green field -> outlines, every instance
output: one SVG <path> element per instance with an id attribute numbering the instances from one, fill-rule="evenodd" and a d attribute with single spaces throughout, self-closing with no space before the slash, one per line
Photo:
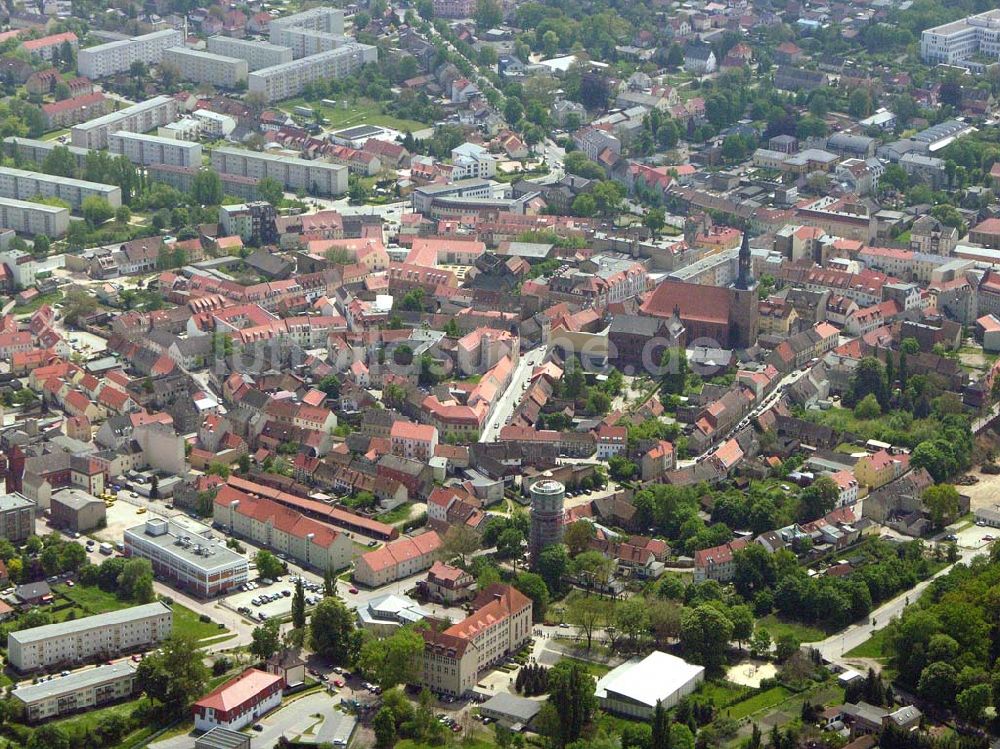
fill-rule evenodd
<path id="1" fill-rule="evenodd" d="M 845 657 L 868 658 L 880 660 L 886 659 L 888 655 L 885 651 L 885 637 L 886 629 L 880 629 L 875 631 L 872 637 L 846 653 Z"/>
<path id="2" fill-rule="evenodd" d="M 197 641 L 213 638 L 217 638 L 228 633 L 228 629 L 219 627 L 217 622 L 208 623 L 200 621 L 197 613 L 179 604 L 173 603 L 173 632 L 189 635 Z"/>
<path id="3" fill-rule="evenodd" d="M 709 681 L 703 682 L 699 688 L 697 693 L 707 701 L 721 708 L 721 707 L 730 703 L 741 696 L 750 692 L 751 688 L 720 679 L 719 681 Z"/>
<path id="4" fill-rule="evenodd" d="M 736 720 L 749 716 L 757 712 L 775 707 L 790 698 L 794 694 L 784 686 L 778 686 L 758 693 L 746 700 L 739 702 L 724 710 L 726 716 Z"/>
<path id="5" fill-rule="evenodd" d="M 827 635 L 824 631 L 818 628 L 803 624 L 780 619 L 776 615 L 772 614 L 757 621 L 757 627 L 766 629 L 774 641 L 783 635 L 790 634 L 797 638 L 800 643 L 813 642 L 825 639 Z"/>
<path id="6" fill-rule="evenodd" d="M 106 592 L 95 586 L 85 586 L 77 585 L 71 588 L 65 585 L 56 585 L 53 589 L 55 593 L 72 602 L 75 608 L 80 609 L 90 615 L 127 608 L 135 604 L 117 598 L 115 594 Z"/>
<path id="7" fill-rule="evenodd" d="M 593 676 L 598 679 L 609 673 L 613 669 L 610 666 L 577 658 L 563 656 L 560 660 L 580 664 Z"/>
<path id="8" fill-rule="evenodd" d="M 323 115 L 330 123 L 326 126 L 334 130 L 338 130 L 364 124 L 381 126 L 403 131 L 415 131 L 425 129 L 430 125 L 416 121 L 397 118 L 385 113 L 377 102 L 363 99 L 348 103 L 346 107 L 341 106 L 331 107 L 317 103 L 313 103 L 297 98 L 285 102 L 281 108 L 292 115 L 295 106 L 302 106 L 321 111 Z"/>

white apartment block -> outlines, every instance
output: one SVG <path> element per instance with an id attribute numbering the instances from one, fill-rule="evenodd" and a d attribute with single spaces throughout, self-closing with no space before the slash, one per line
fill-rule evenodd
<path id="1" fill-rule="evenodd" d="M 351 37 L 305 28 L 285 26 L 272 30 L 271 37 L 271 43 L 291 49 L 293 58 L 297 59 L 338 48 L 353 41 Z"/>
<path id="2" fill-rule="evenodd" d="M 290 48 L 267 42 L 246 40 L 220 36 L 208 37 L 207 48 L 209 52 L 227 57 L 246 60 L 249 72 L 293 61 L 293 54 Z"/>
<path id="3" fill-rule="evenodd" d="M 294 191 L 301 189 L 311 194 L 321 196 L 336 196 L 346 193 L 348 188 L 348 167 L 317 160 L 307 160 L 291 156 L 284 156 L 224 147 L 213 149 L 211 156 L 212 167 L 219 173 L 239 176 L 259 180 L 269 176 L 283 185 L 285 190 Z"/>
<path id="4" fill-rule="evenodd" d="M 182 31 L 175 29 L 165 29 L 129 39 L 115 41 L 79 50 L 78 57 L 78 73 L 93 80 L 121 73 L 128 72 L 133 62 L 142 62 L 150 66 L 159 64 L 166 49 L 182 45 L 184 41 Z"/>
<path id="5" fill-rule="evenodd" d="M 116 663 L 104 665 L 33 684 L 24 684 L 12 690 L 10 696 L 22 703 L 28 721 L 33 722 L 97 707 L 132 696 L 135 690 L 137 666 L 129 660 L 123 660 Z"/>
<path id="6" fill-rule="evenodd" d="M 22 233 L 32 235 L 44 234 L 50 238 L 59 238 L 67 233 L 69 225 L 69 210 L 63 207 L 27 202 L 9 198 L 0 198 L 0 226 Z"/>
<path id="7" fill-rule="evenodd" d="M 933 64 L 941 63 L 952 64 L 960 63 L 976 55 L 981 54 L 995 60 L 1000 59 L 1000 9 L 993 9 L 983 13 L 924 30 L 921 36 L 921 57 L 925 62 Z"/>
<path id="8" fill-rule="evenodd" d="M 485 148 L 477 144 L 467 142 L 453 149 L 451 153 L 452 159 L 455 169 L 452 175 L 452 181 L 464 179 L 490 179 L 496 175 L 496 160 Z"/>
<path id="9" fill-rule="evenodd" d="M 343 10 L 327 7 L 318 7 L 288 16 L 273 19 L 269 25 L 269 31 L 272 43 L 279 29 L 296 27 L 343 36 L 345 15 Z"/>
<path id="10" fill-rule="evenodd" d="M 297 96 L 307 84 L 315 80 L 333 78 L 338 79 L 350 75 L 366 64 L 376 62 L 378 56 L 377 47 L 356 43 L 350 43 L 336 49 L 302 58 L 291 62 L 255 71 L 248 75 L 248 90 L 252 93 L 259 93 L 264 95 L 268 102 L 279 101 Z"/>
<path id="11" fill-rule="evenodd" d="M 31 162 L 38 165 L 42 164 L 47 156 L 57 147 L 63 147 L 67 148 L 76 161 L 77 167 L 83 167 L 89 149 L 61 145 L 57 140 L 46 141 L 9 136 L 4 140 L 7 155 L 14 156 L 15 154 L 24 162 Z"/>
<path id="12" fill-rule="evenodd" d="M 0 197 L 29 201 L 39 195 L 46 198 L 54 197 L 68 202 L 73 209 L 79 209 L 84 199 L 93 196 L 105 199 L 114 209 L 121 205 L 121 189 L 117 186 L 97 183 L 4 167 L 0 167 Z"/>
<path id="13" fill-rule="evenodd" d="M 180 119 L 158 128 L 156 133 L 159 137 L 174 140 L 187 141 L 194 142 L 199 140 L 202 132 L 202 126 L 200 121 L 192 117 L 183 117 Z"/>
<path id="14" fill-rule="evenodd" d="M 74 146 L 92 149 L 108 149 L 110 135 L 120 131 L 140 133 L 151 131 L 176 119 L 178 112 L 178 102 L 171 96 L 157 96 L 152 99 L 74 126 L 71 130 L 71 138 Z"/>
<path id="15" fill-rule="evenodd" d="M 151 647 L 169 637 L 172 627 L 172 609 L 164 602 L 154 602 L 84 618 L 8 633 L 8 661 L 18 671 L 25 672 L 56 665 L 72 665 L 96 658 L 107 658 L 134 652 Z"/>
<path id="16" fill-rule="evenodd" d="M 202 148 L 199 143 L 139 133 L 119 131 L 112 134 L 109 138 L 109 151 L 116 155 L 123 155 L 133 163 L 139 165 L 160 164 L 169 166 L 196 167 L 201 165 Z"/>
<path id="17" fill-rule="evenodd" d="M 239 58 L 228 57 L 213 53 L 194 50 L 180 46 L 165 50 L 162 63 L 174 66 L 184 79 L 198 83 L 205 83 L 224 88 L 233 89 L 246 82 L 249 71 L 247 61 Z"/>

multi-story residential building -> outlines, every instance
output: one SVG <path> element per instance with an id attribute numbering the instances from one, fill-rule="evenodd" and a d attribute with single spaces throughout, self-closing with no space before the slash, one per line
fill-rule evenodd
<path id="1" fill-rule="evenodd" d="M 363 554 L 356 562 L 353 578 L 358 583 L 374 588 L 405 578 L 430 568 L 441 545 L 441 538 L 435 531 L 429 531 L 416 536 L 400 538 L 377 549 Z"/>
<path id="2" fill-rule="evenodd" d="M 881 487 L 900 477 L 909 469 L 909 456 L 905 454 L 893 455 L 884 449 L 860 459 L 854 469 L 854 474 L 860 484 L 864 484 L 873 490 Z"/>
<path id="3" fill-rule="evenodd" d="M 708 580 L 714 580 L 721 583 L 730 581 L 735 573 L 735 565 L 734 554 L 752 542 L 750 538 L 742 538 L 714 547 L 695 551 L 694 568 L 694 582 L 701 582 Z"/>
<path id="4" fill-rule="evenodd" d="M 397 420 L 391 427 L 390 436 L 393 453 L 404 458 L 418 460 L 424 462 L 433 457 L 438 443 L 438 431 L 434 426 L 414 423 L 403 420 Z"/>
<path id="5" fill-rule="evenodd" d="M 859 482 L 851 472 L 846 470 L 841 470 L 828 475 L 834 481 L 838 488 L 839 492 L 837 503 L 838 507 L 850 506 L 856 503 L 859 497 Z"/>
<path id="6" fill-rule="evenodd" d="M 452 180 L 467 179 L 490 179 L 496 175 L 496 159 L 483 147 L 477 144 L 467 142 L 453 149 L 451 153 L 452 161 L 455 168 L 452 174 Z"/>
<path id="7" fill-rule="evenodd" d="M 192 116 L 199 126 L 199 133 L 214 139 L 219 139 L 228 136 L 236 127 L 237 123 L 234 118 L 208 110 L 200 109 L 193 112 Z"/>
<path id="8" fill-rule="evenodd" d="M 56 140 L 46 141 L 10 136 L 4 139 L 5 152 L 9 155 L 19 157 L 23 163 L 29 162 L 40 165 L 55 148 L 66 148 L 74 158 L 77 168 L 83 168 L 89 149 L 68 145 L 64 146 Z"/>
<path id="9" fill-rule="evenodd" d="M 4 167 L 0 167 L 0 197 L 29 201 L 37 196 L 58 198 L 67 202 L 73 209 L 79 209 L 84 199 L 91 196 L 102 198 L 115 208 L 121 205 L 121 191 L 118 186 L 108 185 Z"/>
<path id="10" fill-rule="evenodd" d="M 916 252 L 946 256 L 951 256 L 958 242 L 959 234 L 956 228 L 942 224 L 938 219 L 929 215 L 924 215 L 916 220 L 911 227 L 910 236 L 910 249 Z"/>
<path id="11" fill-rule="evenodd" d="M 995 60 L 1000 59 L 1000 9 L 993 9 L 982 13 L 924 30 L 921 35 L 921 56 L 924 61 L 931 64 L 954 64 L 963 62 L 977 55 L 981 55 Z"/>
<path id="12" fill-rule="evenodd" d="M 51 238 L 59 238 L 67 233 L 69 225 L 69 210 L 60 206 L 52 206 L 36 203 L 26 202 L 14 199 L 4 198 L 0 200 L 0 225 L 18 232 L 33 235 L 43 234 Z"/>
<path id="13" fill-rule="evenodd" d="M 75 53 L 79 45 L 77 34 L 71 32 L 66 32 L 29 40 L 20 44 L 20 49 L 29 54 L 46 61 L 51 61 L 55 53 L 60 53 L 64 44 L 69 44 Z"/>
<path id="14" fill-rule="evenodd" d="M 448 198 L 488 199 L 493 197 L 492 182 L 481 179 L 469 179 L 446 184 L 433 184 L 421 186 L 415 189 L 411 196 L 411 202 L 414 213 L 429 214 L 435 199 Z"/>
<path id="15" fill-rule="evenodd" d="M 272 500 L 251 496 L 227 485 L 219 490 L 213 505 L 213 519 L 234 534 L 287 555 L 301 564 L 323 571 L 344 569 L 349 566 L 353 555 L 353 545 L 347 534 Z"/>
<path id="16" fill-rule="evenodd" d="M 246 82 L 249 70 L 247 61 L 243 59 L 223 56 L 215 53 L 199 51 L 179 46 L 170 48 L 163 53 L 163 64 L 167 64 L 175 67 L 183 78 L 198 83 L 205 83 L 224 88 L 233 89 Z"/>
<path id="17" fill-rule="evenodd" d="M 189 192 L 192 188 L 195 178 L 200 170 L 193 167 L 189 168 L 151 164 L 147 166 L 147 175 L 151 181 L 167 184 L 182 192 Z M 238 175 L 220 174 L 219 177 L 222 182 L 225 195 L 248 200 L 255 200 L 257 196 L 256 186 L 259 180 Z"/>
<path id="18" fill-rule="evenodd" d="M 268 27 L 272 41 L 284 28 L 302 28 L 337 35 L 343 35 L 345 14 L 343 10 L 330 7 L 317 7 L 293 15 L 272 19 Z"/>
<path id="19" fill-rule="evenodd" d="M 141 133 L 151 131 L 176 119 L 178 111 L 178 101 L 171 96 L 157 96 L 152 99 L 74 126 L 71 130 L 72 143 L 78 147 L 92 149 L 107 149 L 111 134 L 122 131 L 126 132 Z"/>
<path id="20" fill-rule="evenodd" d="M 36 504 L 18 492 L 0 495 L 0 538 L 16 543 L 23 541 L 34 534 Z"/>
<path id="21" fill-rule="evenodd" d="M 117 155 L 123 155 L 133 163 L 139 165 L 157 164 L 190 168 L 201 166 L 202 156 L 201 144 L 135 132 L 119 131 L 109 135 L 108 143 L 110 152 Z"/>
<path id="22" fill-rule="evenodd" d="M 35 285 L 37 273 L 40 269 L 39 264 L 34 256 L 27 251 L 15 248 L 10 248 L 0 252 L 0 265 L 6 266 L 15 284 L 22 288 L 27 288 Z"/>
<path id="23" fill-rule="evenodd" d="M 290 48 L 258 40 L 245 40 L 221 36 L 212 36 L 207 41 L 207 48 L 209 52 L 231 58 L 238 58 L 246 61 L 249 72 L 290 62 L 294 59 Z"/>
<path id="24" fill-rule="evenodd" d="M 440 632 L 430 629 L 421 631 L 425 641 L 420 683 L 435 692 L 459 696 L 473 689 L 484 670 L 500 662 L 519 649 L 531 637 L 532 617 L 532 600 L 512 586 L 494 584 L 482 590 L 472 604 L 474 611 L 469 617 Z"/>
<path id="25" fill-rule="evenodd" d="M 898 164 L 911 178 L 927 184 L 935 190 L 943 188 L 947 181 L 946 163 L 944 159 L 919 153 L 906 153 L 899 159 Z"/>
<path id="26" fill-rule="evenodd" d="M 172 629 L 172 609 L 165 602 L 154 602 L 74 620 L 8 633 L 8 659 L 10 664 L 21 673 L 57 665 L 71 665 L 97 658 L 106 658 L 138 651 L 154 646 L 169 637 Z"/>
<path id="27" fill-rule="evenodd" d="M 169 579 L 179 589 L 192 592 L 201 597 L 209 597 L 222 594 L 240 586 L 248 581 L 248 561 L 242 556 L 215 539 L 204 537 L 172 521 L 162 518 L 151 518 L 141 525 L 126 529 L 124 536 L 125 556 L 148 559 L 156 574 Z"/>
<path id="28" fill-rule="evenodd" d="M 34 722 L 102 706 L 131 696 L 135 693 L 137 667 L 131 660 L 123 660 L 116 663 L 104 665 L 33 684 L 24 684 L 12 690 L 10 696 L 22 703 L 28 722 Z"/>
<path id="29" fill-rule="evenodd" d="M 92 79 L 97 79 L 121 73 L 128 72 L 133 63 L 141 62 L 149 66 L 160 64 L 165 49 L 182 45 L 184 41 L 183 33 L 177 29 L 165 29 L 124 40 L 118 40 L 79 50 L 77 63 L 79 74 Z"/>
<path id="30" fill-rule="evenodd" d="M 434 18 L 446 18 L 459 19 L 472 18 L 475 13 L 476 7 L 476 0 L 433 0 Z"/>
<path id="31" fill-rule="evenodd" d="M 111 111 L 113 101 L 99 92 L 93 92 L 59 101 L 43 104 L 41 108 L 47 128 L 52 129 L 69 127 L 92 118 L 103 116 Z"/>
<path id="32" fill-rule="evenodd" d="M 265 201 L 256 201 L 251 203 L 220 206 L 219 213 L 219 222 L 223 232 L 228 236 L 239 236 L 245 241 L 257 244 L 268 244 L 277 242 L 276 213 L 275 208 Z"/>
<path id="33" fill-rule="evenodd" d="M 221 174 L 231 174 L 258 180 L 268 177 L 277 180 L 287 190 L 293 191 L 301 189 L 311 194 L 322 196 L 336 196 L 346 193 L 348 186 L 348 167 L 316 160 L 306 160 L 291 156 L 285 156 L 224 147 L 214 149 L 211 155 L 212 167 Z"/>
<path id="34" fill-rule="evenodd" d="M 301 58 L 291 62 L 257 70 L 248 75 L 248 92 L 262 94 L 268 102 L 275 102 L 294 97 L 302 91 L 306 84 L 316 80 L 333 78 L 338 79 L 343 78 L 355 72 L 365 64 L 377 62 L 378 52 L 375 46 L 351 42 L 335 49 Z"/>
<path id="35" fill-rule="evenodd" d="M 271 43 L 282 47 L 286 47 L 292 50 L 293 60 L 329 51 L 340 47 L 353 40 L 349 37 L 305 28 L 284 26 L 276 28 L 271 30 Z"/>

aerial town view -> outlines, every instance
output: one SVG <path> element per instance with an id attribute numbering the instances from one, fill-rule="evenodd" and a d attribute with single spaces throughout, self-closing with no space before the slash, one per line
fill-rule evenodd
<path id="1" fill-rule="evenodd" d="M 0 14 L 0 749 L 1000 749 L 1000 7 L 993 0 L 299 0 L 5 0 Z"/>

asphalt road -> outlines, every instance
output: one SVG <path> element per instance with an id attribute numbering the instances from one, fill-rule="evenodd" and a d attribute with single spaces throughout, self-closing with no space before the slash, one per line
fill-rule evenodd
<path id="1" fill-rule="evenodd" d="M 519 363 L 514 372 L 510 384 L 493 409 L 480 437 L 479 442 L 484 443 L 493 441 L 512 414 L 523 393 L 523 386 L 529 380 L 534 367 L 542 363 L 547 351 L 546 346 L 540 346 L 521 355 Z"/>

